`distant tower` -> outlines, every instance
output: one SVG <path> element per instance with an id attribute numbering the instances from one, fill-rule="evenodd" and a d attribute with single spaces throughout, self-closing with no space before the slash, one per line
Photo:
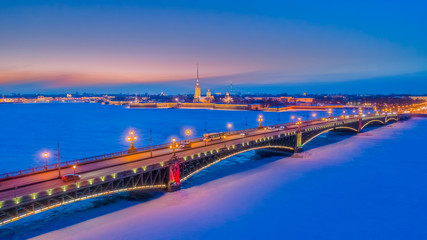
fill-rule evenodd
<path id="1" fill-rule="evenodd" d="M 199 98 L 201 97 L 201 92 L 199 84 L 199 78 L 198 63 L 197 65 L 197 80 L 196 84 L 194 97 L 193 102 L 199 102 Z"/>
<path id="2" fill-rule="evenodd" d="M 214 95 L 213 97 L 209 89 L 208 90 L 206 94 L 206 98 L 207 102 L 213 102 L 214 100 Z"/>

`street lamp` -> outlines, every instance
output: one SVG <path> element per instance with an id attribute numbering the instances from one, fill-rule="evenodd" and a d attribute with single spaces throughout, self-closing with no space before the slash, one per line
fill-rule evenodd
<path id="1" fill-rule="evenodd" d="M 76 165 L 74 165 L 72 166 L 74 175 L 75 175 Z"/>
<path id="2" fill-rule="evenodd" d="M 331 118 L 332 109 L 329 109 L 328 112 L 328 117 Z"/>
<path id="3" fill-rule="evenodd" d="M 296 117 L 292 116 L 291 115 L 291 119 L 294 119 Z"/>
<path id="4" fill-rule="evenodd" d="M 302 124 L 301 117 L 299 117 L 297 123 L 296 123 L 298 127 L 298 131 L 300 131 L 301 125 Z"/>
<path id="5" fill-rule="evenodd" d="M 185 132 L 186 138 L 190 138 L 189 137 L 191 134 L 191 130 L 189 129 L 188 128 Z M 188 140 L 189 143 L 189 140 L 190 139 L 186 139 L 186 142 Z"/>
<path id="6" fill-rule="evenodd" d="M 231 122 L 230 124 L 229 122 L 227 125 L 227 128 L 229 132 L 230 133 L 232 126 Z"/>
<path id="7" fill-rule="evenodd" d="M 259 124 L 258 128 L 260 129 L 264 127 L 262 127 L 263 116 L 261 115 L 259 115 L 258 118 Z"/>
<path id="8" fill-rule="evenodd" d="M 136 152 L 137 150 L 134 145 L 133 142 L 138 138 L 134 135 L 134 131 L 132 130 L 128 133 L 131 134 L 127 137 L 127 141 L 130 141 L 131 143 L 131 145 L 129 149 L 128 150 L 129 154 L 131 152 Z"/>
<path id="9" fill-rule="evenodd" d="M 49 153 L 48 152 L 44 152 L 42 155 L 42 156 L 45 160 L 45 168 L 47 171 L 47 160 L 49 156 Z"/>
<path id="10" fill-rule="evenodd" d="M 316 113 L 313 113 L 312 116 L 315 117 L 316 117 Z"/>
<path id="11" fill-rule="evenodd" d="M 173 153 L 175 153 L 175 148 L 179 147 L 178 146 L 177 142 L 176 144 L 176 140 L 174 137 L 172 140 L 172 144 L 168 147 L 173 150 Z"/>

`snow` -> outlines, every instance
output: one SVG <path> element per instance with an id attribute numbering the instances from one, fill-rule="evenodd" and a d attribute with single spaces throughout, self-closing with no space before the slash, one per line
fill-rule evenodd
<path id="1" fill-rule="evenodd" d="M 190 180 L 181 191 L 163 194 L 158 198 L 102 215 L 34 238 L 46 240 L 51 239 L 241 239 L 412 239 L 427 239 L 427 205 L 425 201 L 427 197 L 427 159 L 425 138 L 427 127 L 427 119 L 414 119 L 406 122 L 400 122 L 387 127 L 374 129 L 365 134 L 349 137 L 343 137 L 341 141 L 308 150 L 305 158 L 275 157 L 250 161 L 218 167 L 201 174 Z"/>

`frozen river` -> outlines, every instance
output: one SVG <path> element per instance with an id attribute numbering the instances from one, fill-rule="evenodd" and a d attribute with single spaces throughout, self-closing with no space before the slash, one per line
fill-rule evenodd
<path id="1" fill-rule="evenodd" d="M 427 119 L 413 119 L 359 134 L 347 136 L 333 133 L 323 135 L 307 145 L 305 158 L 277 157 L 262 158 L 250 152 L 235 156 L 211 167 L 192 177 L 184 184 L 182 190 L 174 193 L 125 194 L 84 201 L 35 215 L 7 225 L 0 227 L 0 239 L 26 239 L 32 237 L 39 239 L 271 239 L 424 239 L 427 234 L 427 206 L 424 201 L 427 197 L 427 162 L 426 145 Z M 71 159 L 90 155 L 127 149 L 127 143 L 123 141 L 126 131 L 133 127 L 145 143 L 148 130 L 153 128 L 153 137 L 156 143 L 162 143 L 174 134 L 181 138 L 184 127 L 192 127 L 197 137 L 203 134 L 205 120 L 209 131 L 223 131 L 227 122 L 232 122 L 235 129 L 244 128 L 247 116 L 249 128 L 256 126 L 258 112 L 198 110 L 150 109 L 126 109 L 122 107 L 91 104 L 31 104 L 0 106 L 0 110 L 20 116 L 8 119 L 4 117 L 2 127 L 7 120 L 9 127 L 2 129 L 2 166 L 13 169 L 39 163 L 34 153 L 48 144 L 47 149 L 55 149 L 56 139 L 60 135 L 61 151 Z M 307 117 L 312 114 L 294 112 L 280 114 L 281 121 L 290 121 L 290 115 Z M 267 124 L 277 123 L 278 113 L 263 113 Z M 5 156 L 15 156 L 14 161 L 7 162 Z M 315 112 L 321 117 L 324 112 Z"/>
<path id="2" fill-rule="evenodd" d="M 193 185 L 177 192 L 164 194 L 155 199 L 115 211 L 108 212 L 82 222 L 40 236 L 35 239 L 228 239 L 426 239 L 427 207 L 425 203 L 427 196 L 427 155 L 425 151 L 426 145 L 427 119 L 416 119 L 405 122 L 401 122 L 347 138 L 343 138 L 336 142 L 309 150 L 306 158 L 275 157 L 264 159 L 252 159 L 235 166 L 229 163 L 211 170 L 210 175 L 216 175 L 215 181 L 208 176 L 198 176 L 193 181 Z"/>
<path id="3" fill-rule="evenodd" d="M 0 104 L 0 155 L 1 173 L 44 165 L 44 160 L 41 156 L 45 150 L 52 153 L 47 163 L 56 163 L 57 140 L 59 140 L 61 157 L 64 161 L 126 150 L 130 144 L 124 140 L 130 129 L 134 129 L 139 139 L 135 143 L 136 147 L 149 146 L 150 128 L 152 132 L 153 145 L 170 141 L 172 137 L 183 140 L 185 128 L 192 129 L 193 137 L 202 136 L 206 131 L 211 132 L 227 131 L 226 124 L 231 123 L 233 129 L 246 129 L 246 122 L 248 127 L 256 127 L 258 114 L 263 114 L 266 124 L 275 124 L 279 121 L 284 122 L 294 121 L 290 116 L 299 116 L 305 119 L 312 119 L 315 112 L 316 118 L 325 117 L 327 113 L 323 111 L 311 112 L 268 113 L 251 111 L 230 111 L 191 109 L 128 109 L 122 106 L 106 106 L 98 104 L 80 103 L 52 103 L 48 104 Z"/>

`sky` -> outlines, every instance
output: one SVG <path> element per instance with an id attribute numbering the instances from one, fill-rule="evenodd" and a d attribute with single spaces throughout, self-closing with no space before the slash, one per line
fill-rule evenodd
<path id="1" fill-rule="evenodd" d="M 223 0 L 209 1 L 134 1 L 126 0 L 86 1 L 76 0 L 70 1 L 6 0 L 0 2 L 0 94 L 21 93 L 62 93 L 66 92 L 143 93 L 191 93 L 194 88 L 197 62 L 199 66 L 202 92 L 209 88 L 215 92 L 223 92 L 232 86 L 235 92 L 250 93 L 263 92 L 286 93 L 401 93 L 422 94 L 427 92 L 427 3 L 423 1 L 230 1 Z"/>

